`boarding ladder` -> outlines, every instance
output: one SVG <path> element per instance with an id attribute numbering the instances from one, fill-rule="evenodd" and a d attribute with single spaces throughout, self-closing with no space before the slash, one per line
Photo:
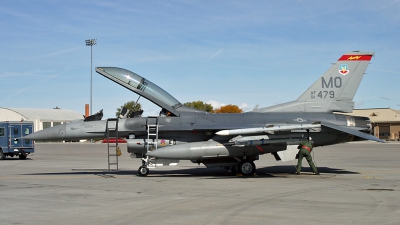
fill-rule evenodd
<path id="1" fill-rule="evenodd" d="M 146 145 L 147 149 L 147 154 L 150 150 L 154 150 L 158 148 L 158 116 L 149 116 L 148 115 L 146 124 L 147 126 L 147 141 Z M 142 165 L 147 167 L 154 168 L 155 166 L 149 156 L 148 157 L 146 153 L 146 158 L 142 159 Z M 152 148 L 150 147 L 152 144 Z"/>
<path id="2" fill-rule="evenodd" d="M 106 124 L 106 136 L 107 140 L 108 156 L 108 168 L 109 172 L 111 170 L 111 166 L 117 166 L 114 170 L 118 171 L 118 157 L 121 153 L 120 149 L 118 145 L 118 124 L 119 118 L 108 118 Z M 110 141 L 114 139 L 115 137 L 115 143 L 110 143 Z"/>
<path id="3" fill-rule="evenodd" d="M 157 149 L 158 143 L 158 117 L 156 116 L 148 116 L 147 119 L 147 152 L 151 151 L 150 150 L 150 145 L 153 145 L 153 149 Z"/>

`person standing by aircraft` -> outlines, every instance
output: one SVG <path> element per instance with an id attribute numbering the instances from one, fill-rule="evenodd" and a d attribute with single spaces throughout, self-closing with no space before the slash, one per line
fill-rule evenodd
<path id="1" fill-rule="evenodd" d="M 298 147 L 299 150 L 298 155 L 298 163 L 296 169 L 296 174 L 301 174 L 302 162 L 304 156 L 307 160 L 310 167 L 315 175 L 318 175 L 319 173 L 313 162 L 311 154 L 310 154 L 313 148 L 313 145 L 311 141 L 312 140 L 310 136 L 308 139 L 309 140 L 306 140 L 300 143 L 300 144 Z"/>

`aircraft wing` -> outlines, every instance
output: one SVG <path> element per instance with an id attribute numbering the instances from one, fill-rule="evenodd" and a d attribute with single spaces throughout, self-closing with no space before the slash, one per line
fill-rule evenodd
<path id="1" fill-rule="evenodd" d="M 384 143 L 384 141 L 372 135 L 367 134 L 359 131 L 357 130 L 351 129 L 346 127 L 340 126 L 333 124 L 325 122 L 322 122 L 321 125 L 337 130 L 346 133 L 351 134 L 355 136 L 363 138 L 363 139 L 375 141 Z"/>
<path id="2" fill-rule="evenodd" d="M 372 135 L 361 132 L 357 130 L 342 126 L 339 126 L 331 123 L 325 122 L 316 122 L 312 124 L 289 125 L 279 126 L 270 125 L 265 127 L 256 128 L 234 129 L 226 130 L 222 130 L 215 133 L 220 136 L 235 135 L 250 134 L 265 133 L 281 131 L 297 130 L 316 129 L 320 128 L 321 125 L 336 130 L 356 136 L 364 139 L 369 140 L 380 142 L 384 142 L 384 141 Z"/>

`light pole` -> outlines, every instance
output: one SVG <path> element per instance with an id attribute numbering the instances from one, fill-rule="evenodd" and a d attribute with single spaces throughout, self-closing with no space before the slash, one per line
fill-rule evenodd
<path id="1" fill-rule="evenodd" d="M 92 115 L 92 46 L 97 44 L 96 43 L 97 39 L 87 39 L 86 42 L 86 46 L 90 46 L 91 48 L 91 63 L 90 70 L 91 74 L 90 81 L 90 115 Z"/>

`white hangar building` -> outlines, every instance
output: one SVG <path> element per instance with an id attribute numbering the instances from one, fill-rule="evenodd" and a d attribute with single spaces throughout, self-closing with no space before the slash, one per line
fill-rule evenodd
<path id="1" fill-rule="evenodd" d="M 21 108 L 4 108 L 0 107 L 0 121 L 34 121 L 34 131 L 38 131 L 43 129 L 61 124 L 79 119 L 83 119 L 83 115 L 77 112 L 69 110 L 61 109 L 57 107 L 53 109 L 43 109 Z"/>

